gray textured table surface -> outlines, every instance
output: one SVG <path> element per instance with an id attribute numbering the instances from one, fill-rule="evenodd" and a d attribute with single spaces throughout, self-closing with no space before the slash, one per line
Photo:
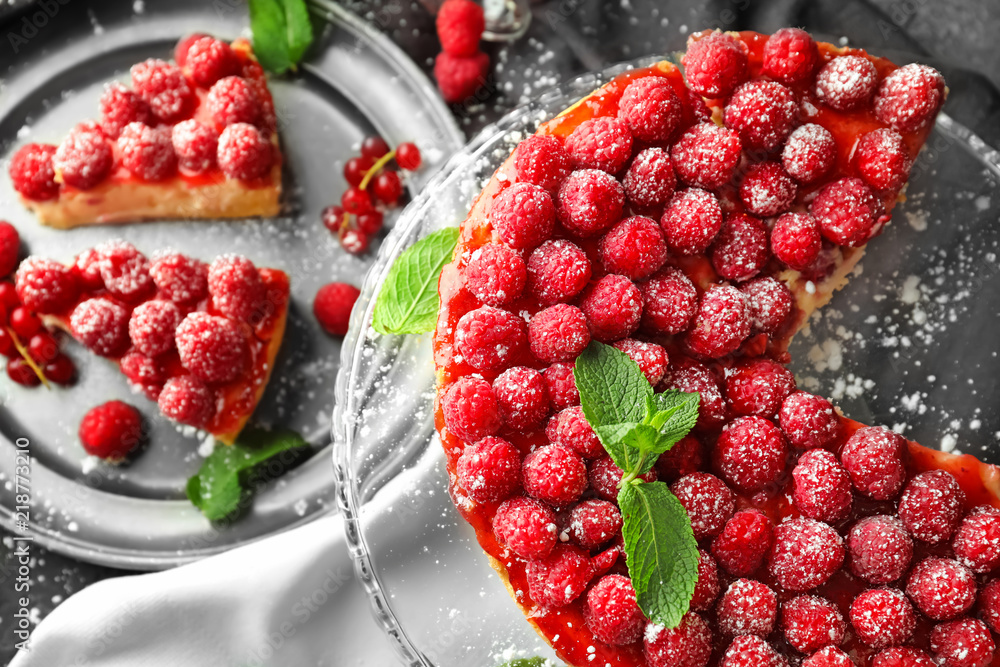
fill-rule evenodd
<path id="1" fill-rule="evenodd" d="M 769 31 L 790 23 L 813 28 L 828 25 L 840 26 L 857 7 L 851 3 L 828 3 L 837 9 L 824 10 L 823 3 L 806 3 L 795 0 L 722 0 L 713 3 L 667 2 L 656 4 L 625 0 L 606 3 L 592 0 L 552 0 L 533 4 L 535 20 L 527 36 L 511 46 L 490 48 L 494 63 L 505 64 L 496 72 L 497 88 L 481 106 L 456 111 L 469 134 L 543 88 L 547 83 L 619 60 L 680 47 L 685 31 L 706 27 L 747 28 Z M 1000 32 L 1000 2 L 996 0 L 873 0 L 877 19 L 864 22 L 866 28 L 842 32 L 830 27 L 828 36 L 849 36 L 853 43 L 876 51 L 925 51 L 920 57 L 977 72 L 1000 88 L 1000 50 L 992 43 Z M 32 571 L 32 623 L 38 622 L 67 597 L 97 580 L 130 573 L 84 563 L 35 547 Z M 402 46 L 428 72 L 437 47 L 432 17 L 416 3 L 385 0 L 347 3 L 354 11 L 372 21 Z M 7 663 L 15 651 L 12 620 L 16 568 L 10 536 L 0 530 L 0 662 Z M 103 11 L 116 2 L 89 3 L 81 1 L 67 4 L 46 29 L 46 38 L 57 39 L 60 31 Z M 11 57 L 31 58 L 31 48 L 12 56 L 8 36 L 23 17 L 17 13 L 0 24 L 0 81 Z M 982 123 L 989 138 L 997 145 L 996 135 L 989 136 L 988 123 Z M 658 22 L 644 21 L 649 16 L 660 17 Z M 148 11 L 158 4 L 147 0 Z"/>

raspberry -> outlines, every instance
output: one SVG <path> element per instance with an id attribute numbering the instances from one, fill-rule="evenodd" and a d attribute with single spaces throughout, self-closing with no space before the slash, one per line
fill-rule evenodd
<path id="1" fill-rule="evenodd" d="M 527 289 L 544 305 L 548 305 L 568 301 L 578 294 L 589 282 L 591 275 L 591 264 L 584 251 L 571 242 L 561 239 L 546 242 L 534 250 L 529 257 L 527 264 Z"/>
<path id="2" fill-rule="evenodd" d="M 561 184 L 558 195 L 558 216 L 561 223 L 571 232 L 579 236 L 586 237 L 598 235 L 621 218 L 625 196 L 623 187 L 614 177 L 602 171 L 591 169 L 583 169 L 572 172 Z"/>
<path id="3" fill-rule="evenodd" d="M 720 664 L 720 667 L 788 667 L 787 660 L 783 657 L 766 641 L 755 635 L 741 635 L 736 637 L 727 649 Z"/>
<path id="4" fill-rule="evenodd" d="M 743 281 L 755 276 L 763 268 L 770 256 L 768 245 L 766 228 L 762 220 L 743 214 L 735 214 L 727 216 L 721 230 L 711 250 L 712 265 L 721 277 L 728 280 Z"/>
<path id="5" fill-rule="evenodd" d="M 780 586 L 790 591 L 805 591 L 824 584 L 842 565 L 846 555 L 842 539 L 833 528 L 824 523 L 806 518 L 797 518 L 778 525 L 774 531 L 774 543 L 769 556 L 769 571 Z"/>
<path id="6" fill-rule="evenodd" d="M 560 410 L 580 404 L 580 397 L 575 385 L 572 365 L 563 363 L 554 363 L 543 371 L 543 377 L 546 383 L 547 390 L 554 409 Z"/>
<path id="7" fill-rule="evenodd" d="M 665 377 L 660 389 L 675 389 L 686 392 L 696 392 L 700 394 L 699 417 L 696 427 L 705 430 L 718 426 L 729 417 L 728 406 L 723 396 L 717 380 L 711 371 L 705 366 L 690 359 L 675 357 L 670 369 Z"/>
<path id="8" fill-rule="evenodd" d="M 588 483 L 587 470 L 582 458 L 575 452 L 560 445 L 548 445 L 537 449 L 525 457 L 523 464 L 524 487 L 527 493 L 533 497 L 556 506 L 565 506 L 577 500 L 586 488 Z"/>
<path id="9" fill-rule="evenodd" d="M 500 408 L 501 414 L 507 427 L 515 431 L 526 432 L 534 430 L 549 416 L 550 404 L 544 381 L 540 372 L 534 369 L 521 366 L 508 369 L 495 379 L 492 386 Z"/>
<path id="10" fill-rule="evenodd" d="M 599 640 L 611 645 L 625 645 L 635 642 L 642 636 L 646 620 L 636 601 L 635 593 L 628 578 L 621 575 L 607 575 L 600 579 L 587 594 L 587 605 L 585 615 L 588 626 Z"/>
<path id="11" fill-rule="evenodd" d="M 513 313 L 488 306 L 484 306 L 463 315 L 455 328 L 455 346 L 465 362 L 477 370 L 499 370 L 508 366 L 527 345 L 527 332 L 525 322 Z"/>
<path id="12" fill-rule="evenodd" d="M 886 584 L 900 579 L 908 569 L 913 555 L 913 542 L 900 521 L 895 517 L 883 515 L 876 515 L 863 518 L 852 527 L 847 539 L 847 546 L 850 557 L 848 565 L 851 572 L 856 576 L 872 584 Z"/>
<path id="13" fill-rule="evenodd" d="M 771 250 L 778 259 L 794 270 L 803 271 L 810 267 L 816 260 L 822 248 L 822 239 L 819 227 L 815 219 L 811 215 L 804 213 L 785 213 L 777 219 L 771 232 Z"/>
<path id="14" fill-rule="evenodd" d="M 791 445 L 801 449 L 809 449 L 829 446 L 836 438 L 840 429 L 839 419 L 831 404 L 823 397 L 799 391 L 789 395 L 782 404 L 779 415 L 781 428 Z"/>
<path id="15" fill-rule="evenodd" d="M 785 638 L 794 648 L 803 653 L 810 654 L 828 645 L 838 646 L 845 640 L 846 624 L 837 606 L 825 598 L 807 595 L 801 595 L 783 603 L 781 625 Z"/>
<path id="16" fill-rule="evenodd" d="M 795 183 L 779 162 L 770 161 L 753 165 L 746 174 L 740 186 L 740 197 L 749 212 L 760 217 L 773 217 L 788 210 L 795 200 L 797 189 Z"/>
<path id="17" fill-rule="evenodd" d="M 878 649 L 901 645 L 911 637 L 916 624 L 916 617 L 912 606 L 902 592 L 893 589 L 884 588 L 867 590 L 856 597 L 850 607 L 850 621 L 859 639 L 873 648 Z"/>
<path id="18" fill-rule="evenodd" d="M 965 503 L 965 495 L 953 475 L 943 470 L 935 470 L 922 473 L 911 479 L 905 488 L 898 507 L 898 514 L 909 533 L 918 539 L 933 544 L 941 543 L 951 538 L 962 519 Z"/>
<path id="19" fill-rule="evenodd" d="M 712 632 L 707 622 L 699 614 L 689 612 L 682 618 L 680 623 L 676 628 L 668 629 L 661 625 L 651 623 L 647 625 L 644 634 L 644 650 L 646 659 L 652 667 L 705 667 L 709 662 L 712 652 Z"/>
<path id="20" fill-rule="evenodd" d="M 928 557 L 917 564 L 910 574 L 906 587 L 906 593 L 924 615 L 935 620 L 949 620 L 957 617 L 969 610 L 976 601 L 977 587 L 975 576 L 970 570 L 956 560 L 933 557 Z"/>
<path id="21" fill-rule="evenodd" d="M 586 316 L 592 337 L 603 342 L 610 342 L 629 336 L 638 328 L 642 313 L 642 296 L 637 287 L 628 278 L 618 275 L 607 275 L 593 284 L 585 294 L 580 304 L 580 308 Z"/>
<path id="22" fill-rule="evenodd" d="M 595 459 L 604 455 L 604 450 L 602 445 L 585 417 L 582 408 L 578 405 L 565 408 L 551 419 L 546 429 L 546 435 L 551 443 L 561 445 L 588 459 Z"/>
<path id="23" fill-rule="evenodd" d="M 836 142 L 832 134 L 821 125 L 810 123 L 796 128 L 789 137 L 782 152 L 783 165 L 788 174 L 801 183 L 810 183 L 824 175 L 833 165 L 836 159 Z"/>
<path id="24" fill-rule="evenodd" d="M 243 331 L 238 323 L 228 318 L 210 315 L 203 312 L 194 312 L 187 315 L 176 330 L 176 343 L 182 364 L 196 376 L 208 383 L 225 383 L 233 381 L 244 374 L 250 363 L 250 349 Z"/>
<path id="25" fill-rule="evenodd" d="M 711 474 L 702 472 L 696 472 L 683 477 L 671 485 L 671 490 L 688 513 L 695 538 L 698 540 L 719 535 L 735 511 L 735 498 L 732 492 L 723 481 Z"/>
<path id="26" fill-rule="evenodd" d="M 611 117 L 598 117 L 581 122 L 565 140 L 565 147 L 577 169 L 596 169 L 612 174 L 621 171 L 631 157 L 632 149 L 632 137 L 628 126 L 621 120 Z"/>
<path id="27" fill-rule="evenodd" d="M 155 256 L 149 268 L 149 273 L 161 295 L 179 304 L 188 305 L 195 303 L 206 297 L 208 289 L 207 282 L 208 268 L 206 264 L 198 260 L 173 252 L 169 252 Z"/>
<path id="28" fill-rule="evenodd" d="M 731 584 L 722 596 L 717 607 L 717 620 L 720 631 L 727 635 L 754 635 L 765 637 L 773 630 L 777 609 L 777 599 L 774 591 L 764 584 L 757 581 L 746 579 L 739 579 Z"/>
<path id="29" fill-rule="evenodd" d="M 250 181 L 265 176 L 271 168 L 274 158 L 273 147 L 262 131 L 252 125 L 244 123 L 234 123 L 227 126 L 221 133 L 218 145 L 217 160 L 220 168 L 228 177 L 244 181 Z"/>
<path id="30" fill-rule="evenodd" d="M 143 392 L 153 400 L 157 400 L 166 379 L 164 370 L 156 360 L 136 351 L 131 351 L 123 356 L 119 363 L 120 369 L 132 386 Z"/>
<path id="31" fill-rule="evenodd" d="M 118 139 L 118 146 L 121 156 L 122 165 L 137 178 L 147 181 L 160 181 L 173 176 L 177 168 L 177 157 L 173 145 L 171 130 L 167 126 L 153 127 L 136 122 L 125 125 Z"/>
<path id="32" fill-rule="evenodd" d="M 467 376 L 461 378 L 452 385 L 444 395 L 442 401 L 444 421 L 448 430 L 457 437 L 468 442 L 476 442 L 497 432 L 503 423 L 498 402 L 490 384 L 483 379 Z"/>
<path id="33" fill-rule="evenodd" d="M 166 353 L 174 347 L 174 333 L 181 320 L 181 312 L 173 302 L 161 300 L 151 300 L 141 304 L 133 310 L 128 326 L 129 336 L 134 347 L 147 356 L 154 357 Z"/>
<path id="34" fill-rule="evenodd" d="M 697 305 L 697 291 L 690 279 L 680 270 L 669 268 L 640 286 L 643 303 L 643 312 L 642 323 L 645 328 L 655 333 L 668 335 L 680 333 L 686 330 L 695 313 Z"/>
<path id="35" fill-rule="evenodd" d="M 659 457 L 656 466 L 659 478 L 671 483 L 686 475 L 696 472 L 701 468 L 704 462 L 701 441 L 690 435 L 683 438 Z"/>
<path id="36" fill-rule="evenodd" d="M 667 243 L 673 251 L 683 255 L 694 255 L 702 253 L 712 242 L 721 229 L 723 220 L 721 207 L 717 198 L 709 192 L 696 188 L 687 188 L 676 193 L 661 218 L 661 223 Z"/>
<path id="37" fill-rule="evenodd" d="M 1000 510 L 993 507 L 984 505 L 973 509 L 964 519 L 956 532 L 953 542 L 955 557 L 975 573 L 987 573 L 1000 566 Z"/>
<path id="38" fill-rule="evenodd" d="M 711 287 L 702 297 L 692 326 L 687 335 L 687 344 L 692 352 L 710 358 L 718 358 L 735 351 L 750 334 L 750 310 L 748 300 L 744 294 L 734 287 L 725 285 Z"/>
<path id="39" fill-rule="evenodd" d="M 622 515 L 614 503 L 604 500 L 593 499 L 582 502 L 571 510 L 569 516 L 569 536 L 581 546 L 587 549 L 594 549 L 606 543 L 618 535 L 622 527 Z"/>
<path id="40" fill-rule="evenodd" d="M 449 103 L 458 103 L 473 97 L 478 90 L 485 82 L 490 66 L 489 56 L 481 51 L 469 56 L 457 56 L 443 51 L 436 57 L 434 67 L 434 76 L 444 99 Z"/>
<path id="41" fill-rule="evenodd" d="M 649 218 L 641 216 L 633 216 L 617 224 L 600 240 L 599 255 L 606 272 L 623 275 L 633 280 L 640 280 L 653 274 L 663 265 L 667 256 L 667 248 L 658 224 Z"/>
<path id="42" fill-rule="evenodd" d="M 133 89 L 149 106 L 153 114 L 162 122 L 173 123 L 187 118 L 193 110 L 197 99 L 181 69 L 162 60 L 149 59 L 130 68 Z"/>
<path id="43" fill-rule="evenodd" d="M 625 89 L 619 101 L 618 118 L 625 122 L 634 137 L 645 142 L 666 142 L 682 122 L 683 107 L 671 84 L 666 78 L 655 76 L 647 76 L 632 81 Z"/>
<path id="44" fill-rule="evenodd" d="M 552 553 L 557 541 L 556 517 L 552 511 L 537 501 L 526 497 L 517 497 L 506 501 L 499 507 L 493 520 L 493 529 L 499 542 L 504 545 L 519 557 L 530 560 L 544 559 Z"/>
<path id="45" fill-rule="evenodd" d="M 57 198 L 59 194 L 59 184 L 55 180 L 55 171 L 53 165 L 53 156 L 57 150 L 57 146 L 33 143 L 22 146 L 12 157 L 9 168 L 9 173 L 15 189 L 24 197 L 31 200 L 42 201 Z"/>
<path id="46" fill-rule="evenodd" d="M 81 123 L 72 129 L 57 149 L 53 157 L 53 165 L 64 183 L 81 190 L 88 190 L 96 186 L 110 174 L 114 160 L 112 150 L 100 128 L 90 123 Z"/>
<path id="47" fill-rule="evenodd" d="M 874 93 L 878 80 L 878 74 L 874 65 L 866 57 L 846 55 L 837 57 L 827 63 L 817 74 L 815 92 L 818 99 L 828 106 L 839 111 L 848 111 L 867 103 Z"/>
<path id="48" fill-rule="evenodd" d="M 720 566 L 731 575 L 737 577 L 749 576 L 759 568 L 773 541 L 773 526 L 769 518 L 757 510 L 751 509 L 737 512 L 729 519 L 718 537 L 712 542 L 711 549 L 712 554 Z"/>
<path id="49" fill-rule="evenodd" d="M 184 67 L 187 59 L 187 54 L 191 46 L 197 41 L 208 36 L 202 33 L 194 33 L 181 39 L 175 47 L 174 54 L 174 58 L 178 66 Z"/>
<path id="50" fill-rule="evenodd" d="M 890 129 L 880 128 L 867 133 L 860 140 L 855 150 L 854 157 L 858 171 L 866 183 L 876 190 L 887 190 L 900 188 L 907 180 L 912 163 L 908 149 L 901 135 Z"/>
<path id="51" fill-rule="evenodd" d="M 178 160 L 178 166 L 184 171 L 195 174 L 203 173 L 215 167 L 219 135 L 214 129 L 193 119 L 189 119 L 178 124 L 173 127 L 171 136 L 172 144 Z"/>
<path id="52" fill-rule="evenodd" d="M 128 312 L 120 305 L 105 298 L 93 298 L 82 302 L 74 308 L 70 318 L 71 329 L 74 336 L 89 349 L 101 356 L 113 356 L 124 350 L 128 345 Z"/>
<path id="53" fill-rule="evenodd" d="M 216 82 L 211 88 L 206 98 L 206 106 L 216 126 L 220 129 L 234 123 L 245 123 L 253 125 L 257 122 L 261 114 L 260 105 L 255 94 L 244 78 L 237 76 L 228 76 Z"/>
<path id="54" fill-rule="evenodd" d="M 590 333 L 584 313 L 578 308 L 565 304 L 557 304 L 535 314 L 528 323 L 528 337 L 532 355 L 545 362 L 570 361 L 576 358 L 586 347 L 590 341 Z"/>
<path id="55" fill-rule="evenodd" d="M 768 152 L 776 149 L 782 145 L 791 132 L 798 109 L 794 94 L 787 88 L 779 83 L 771 81 L 756 80 L 745 83 L 735 91 L 725 108 L 725 127 L 738 132 L 743 148 L 752 151 Z"/>
<path id="56" fill-rule="evenodd" d="M 726 426 L 720 435 L 716 447 L 719 467 L 727 481 L 740 490 L 748 492 L 756 492 L 776 483 L 784 471 L 787 454 L 787 444 L 779 429 L 769 420 L 754 416 L 738 418 Z"/>
<path id="57" fill-rule="evenodd" d="M 186 375 L 172 378 L 167 381 L 159 395 L 157 403 L 162 414 L 179 423 L 200 428 L 207 427 L 215 415 L 217 407 L 217 398 L 214 391 L 193 375 Z"/>
<path id="58" fill-rule="evenodd" d="M 813 449 L 802 455 L 792 472 L 794 482 L 793 499 L 795 507 L 807 517 L 829 523 L 835 523 L 847 517 L 850 512 L 852 504 L 851 483 L 847 472 L 831 452 L 821 449 Z"/>
<path id="59" fill-rule="evenodd" d="M 582 595 L 595 574 L 594 568 L 586 554 L 578 548 L 567 545 L 557 545 L 551 554 L 543 560 L 531 560 L 525 568 L 529 596 L 535 603 L 544 608 L 554 608 L 566 606 Z"/>
<path id="60" fill-rule="evenodd" d="M 590 486 L 600 498 L 613 502 L 617 500 L 618 487 L 624 473 L 610 458 L 605 456 L 591 461 L 588 468 L 588 478 Z M 654 469 L 639 477 L 645 482 L 656 481 L 657 477 Z"/>
<path id="61" fill-rule="evenodd" d="M 506 245 L 494 243 L 488 243 L 475 250 L 467 263 L 465 271 L 466 286 L 475 297 L 485 304 L 498 307 L 510 303 L 521 295 L 527 278 L 526 264 L 518 253 Z"/>
<path id="62" fill-rule="evenodd" d="M 95 249 L 100 255 L 98 266 L 105 286 L 112 295 L 126 302 L 137 302 L 143 300 L 154 287 L 154 283 L 150 274 L 150 264 L 146 257 L 131 244 L 121 240 L 113 240 L 98 245 Z"/>
<path id="63" fill-rule="evenodd" d="M 515 151 L 514 160 L 518 180 L 541 187 L 550 192 L 557 192 L 561 183 L 571 173 L 571 160 L 558 138 L 546 135 L 532 135 L 521 141 Z"/>
<path id="64" fill-rule="evenodd" d="M 84 449 L 88 454 L 114 462 L 121 461 L 138 446 L 143 437 L 143 427 L 141 415 L 132 405 L 114 399 L 91 409 L 84 415 L 79 428 L 79 437 Z"/>
<path id="65" fill-rule="evenodd" d="M 207 280 L 213 308 L 226 316 L 239 320 L 253 323 L 254 319 L 259 318 L 264 307 L 265 290 L 258 271 L 252 262 L 246 258 L 235 254 L 225 254 L 216 258 L 209 267 Z"/>
<path id="66" fill-rule="evenodd" d="M 709 98 L 725 98 L 747 77 L 747 49 L 743 42 L 726 33 L 715 31 L 697 40 L 689 39 L 687 50 L 682 59 L 682 63 L 688 86 L 697 93 Z"/>
<path id="67" fill-rule="evenodd" d="M 782 28 L 775 32 L 766 42 L 763 53 L 763 73 L 786 84 L 802 82 L 810 77 L 818 64 L 819 56 L 817 44 L 806 31 L 796 28 Z"/>
<path id="68" fill-rule="evenodd" d="M 723 185 L 730 181 L 741 156 L 741 143 L 739 134 L 731 129 L 719 127 L 711 122 L 705 122 L 694 126 L 685 132 L 671 149 L 671 156 L 675 170 L 681 181 L 688 185 L 706 189 L 714 189 Z"/>
<path id="69" fill-rule="evenodd" d="M 541 187 L 525 183 L 515 183 L 500 194 L 494 201 L 489 217 L 495 231 L 504 242 L 516 249 L 531 249 L 550 238 L 555 225 L 555 208 L 550 195 Z"/>
<path id="70" fill-rule="evenodd" d="M 717 562 L 707 551 L 699 549 L 698 579 L 690 603 L 690 609 L 697 611 L 709 611 L 713 606 L 720 592 L 720 587 Z"/>
<path id="71" fill-rule="evenodd" d="M 742 362 L 736 366 L 726 380 L 726 394 L 733 412 L 738 415 L 754 415 L 771 418 L 776 414 L 784 399 L 795 390 L 795 380 L 791 372 L 781 365 L 768 359 L 755 359 Z"/>
<path id="72" fill-rule="evenodd" d="M 469 498 L 478 503 L 497 502 L 507 498 L 521 488 L 521 459 L 519 451 L 508 441 L 495 437 L 488 437 L 476 443 L 468 445 L 464 448 L 457 464 L 457 473 L 460 486 Z"/>
<path id="73" fill-rule="evenodd" d="M 440 6 L 436 19 L 436 28 L 443 50 L 457 56 L 470 56 L 475 54 L 478 49 L 479 42 L 485 27 L 484 11 L 482 7 L 470 0 L 448 0 Z"/>
<path id="74" fill-rule="evenodd" d="M 623 179 L 623 184 L 627 198 L 635 206 L 649 208 L 664 205 L 670 198 L 676 186 L 676 179 L 668 153 L 659 147 L 645 148 L 635 156 Z"/>
<path id="75" fill-rule="evenodd" d="M 979 598 L 980 604 L 980 612 L 983 619 L 991 628 L 996 633 L 1000 627 L 1000 579 L 993 579 L 982 588 Z"/>
<path id="76" fill-rule="evenodd" d="M 240 71 L 240 63 L 230 46 L 226 43 L 211 37 L 201 37 L 188 46 L 185 55 L 183 66 L 188 72 L 192 80 L 199 86 L 203 88 L 208 88 L 221 79 L 236 74 Z M 178 60 L 179 66 L 182 61 Z"/>
<path id="77" fill-rule="evenodd" d="M 666 351 L 659 345 L 626 337 L 613 343 L 613 347 L 624 353 L 637 364 L 650 385 L 655 387 L 662 379 L 666 372 L 668 365 L 668 359 Z"/>
<path id="78" fill-rule="evenodd" d="M 8 276 L 14 272 L 18 264 L 18 256 L 20 249 L 20 238 L 16 228 L 6 221 L 0 220 L 0 275 L 4 276 Z"/>
<path id="79" fill-rule="evenodd" d="M 742 285 L 740 289 L 747 297 L 750 305 L 751 323 L 754 330 L 774 335 L 778 332 L 787 320 L 793 307 L 793 297 L 788 287 L 783 283 L 769 276 L 765 276 L 750 281 Z"/>
<path id="80" fill-rule="evenodd" d="M 855 662 L 851 659 L 849 655 L 840 649 L 834 646 L 826 646 L 807 658 L 802 663 L 802 667 L 857 667 Z"/>
<path id="81" fill-rule="evenodd" d="M 913 132 L 923 127 L 933 120 L 945 99 L 945 82 L 940 73 L 929 66 L 917 64 L 909 64 L 894 71 L 883 80 L 876 97 L 874 107 L 877 118 L 882 122 L 890 125 L 899 132 Z"/>
<path id="82" fill-rule="evenodd" d="M 101 128 L 107 137 L 113 139 L 117 138 L 124 127 L 133 122 L 139 122 L 150 126 L 155 123 L 153 116 L 148 104 L 134 92 L 117 81 L 107 85 L 99 101 L 101 116 Z"/>
<path id="83" fill-rule="evenodd" d="M 853 434 L 844 446 L 841 453 L 841 461 L 850 474 L 852 483 L 857 491 L 863 495 L 878 500 L 890 500 L 896 496 L 905 481 L 906 472 L 902 457 L 906 443 L 901 436 L 883 427 L 866 427 L 860 429 Z"/>
<path id="84" fill-rule="evenodd" d="M 62 312 L 75 302 L 79 289 L 77 281 L 71 271 L 60 263 L 47 259 L 31 256 L 22 261 L 15 274 L 16 292 L 21 302 L 32 311 L 45 314 Z"/>
<path id="85" fill-rule="evenodd" d="M 323 329 L 329 334 L 335 336 L 342 336 L 346 335 L 350 322 L 350 317 L 355 303 L 361 292 L 355 287 L 346 283 L 329 283 L 318 290 L 313 302 L 313 313 Z"/>
<path id="86" fill-rule="evenodd" d="M 988 667 L 994 660 L 995 643 L 987 626 L 977 619 L 966 618 L 937 624 L 930 634 L 930 648 L 939 667 Z"/>
<path id="87" fill-rule="evenodd" d="M 935 663 L 926 652 L 919 649 L 902 647 L 896 647 L 883 650 L 874 656 L 872 662 L 872 667 L 936 667 Z"/>

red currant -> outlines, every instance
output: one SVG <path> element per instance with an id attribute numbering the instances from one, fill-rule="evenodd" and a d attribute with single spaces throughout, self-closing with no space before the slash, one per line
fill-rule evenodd
<path id="1" fill-rule="evenodd" d="M 353 254 L 358 255 L 362 254 L 367 251 L 369 243 L 368 235 L 357 229 L 346 229 L 340 237 L 340 241 L 345 250 Z"/>
<path id="2" fill-rule="evenodd" d="M 7 367 L 7 373 L 11 380 L 23 386 L 29 387 L 33 387 L 40 384 L 40 380 L 34 371 L 24 359 L 18 356 L 9 360 Z"/>
<path id="3" fill-rule="evenodd" d="M 0 328 L 0 354 L 7 357 L 17 356 L 18 353 L 14 345 L 13 339 L 6 328 Z"/>
<path id="4" fill-rule="evenodd" d="M 380 201 L 388 205 L 394 205 L 399 199 L 402 194 L 402 185 L 398 174 L 394 171 L 382 171 L 374 180 L 372 184 L 372 190 L 376 198 Z"/>
<path id="5" fill-rule="evenodd" d="M 56 339 L 52 335 L 45 331 L 40 331 L 31 337 L 28 343 L 27 348 L 28 353 L 35 362 L 42 365 L 55 359 L 59 354 L 59 345 Z"/>
<path id="6" fill-rule="evenodd" d="M 0 301 L 0 326 L 5 326 L 9 323 L 8 314 L 8 310 L 7 306 Z"/>
<path id="7" fill-rule="evenodd" d="M 339 234 L 344 221 L 345 211 L 341 206 L 336 205 L 332 205 L 323 209 L 321 216 L 322 223 L 332 234 Z"/>
<path id="8" fill-rule="evenodd" d="M 13 283 L 4 281 L 5 282 L 0 282 L 0 301 L 6 308 L 8 312 L 20 305 L 20 301 Z"/>
<path id="9" fill-rule="evenodd" d="M 23 306 L 19 306 L 13 310 L 10 315 L 10 326 L 18 336 L 25 340 L 29 338 L 41 329 L 42 323 L 40 319 L 33 313 Z"/>
<path id="10" fill-rule="evenodd" d="M 370 196 L 368 192 L 357 187 L 351 187 L 342 195 L 341 204 L 346 211 L 350 213 L 357 214 L 368 212 L 373 208 Z"/>
<path id="11" fill-rule="evenodd" d="M 357 229 L 367 235 L 373 235 L 377 233 L 381 230 L 383 223 L 383 214 L 379 211 L 373 210 L 366 213 L 363 213 L 356 216 L 356 225 Z"/>
<path id="12" fill-rule="evenodd" d="M 382 157 L 389 152 L 389 145 L 380 137 L 376 136 L 372 136 L 364 139 L 361 145 L 360 153 L 362 157 L 367 158 L 374 161 Z"/>
<path id="13" fill-rule="evenodd" d="M 346 180 L 351 186 L 359 186 L 367 172 L 373 166 L 374 161 L 368 158 L 362 157 L 355 157 L 348 160 L 345 164 L 343 173 Z"/>
<path id="14" fill-rule="evenodd" d="M 397 147 L 395 159 L 400 168 L 410 171 L 414 171 L 420 167 L 421 163 L 421 153 L 414 143 L 407 142 L 401 144 Z"/>
<path id="15" fill-rule="evenodd" d="M 72 384 L 75 378 L 75 365 L 69 357 L 63 354 L 58 354 L 55 358 L 48 362 L 43 368 L 43 372 L 47 379 L 57 384 L 65 386 Z"/>

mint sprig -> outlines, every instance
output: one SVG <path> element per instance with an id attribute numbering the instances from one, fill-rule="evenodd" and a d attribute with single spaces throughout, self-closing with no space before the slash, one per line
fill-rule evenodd
<path id="1" fill-rule="evenodd" d="M 399 256 L 391 268 L 377 298 L 373 316 L 373 329 L 384 334 L 413 334 L 432 331 L 436 324 L 439 302 L 437 283 L 442 269 L 451 259 L 461 231 L 456 227 L 440 230 L 422 239 Z"/>
<path id="2" fill-rule="evenodd" d="M 295 67 L 301 60 L 313 39 L 313 32 L 308 10 L 305 0 L 249 0 L 249 9 L 254 51 L 261 65 L 267 70 L 279 74 Z"/>
<path id="3" fill-rule="evenodd" d="M 637 364 L 618 349 L 593 341 L 576 360 L 574 376 L 584 414 L 611 458 L 623 470 L 618 499 L 623 518 L 623 532 L 626 561 L 639 606 L 651 621 L 671 628 L 676 627 L 687 612 L 697 579 L 698 549 L 687 512 L 663 482 L 644 482 L 640 477 L 651 469 L 660 455 L 667 451 L 692 429 L 698 418 L 699 394 L 670 390 L 656 394 Z"/>

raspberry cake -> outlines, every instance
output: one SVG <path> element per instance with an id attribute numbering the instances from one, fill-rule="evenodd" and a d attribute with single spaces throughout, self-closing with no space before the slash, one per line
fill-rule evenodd
<path id="1" fill-rule="evenodd" d="M 40 223 L 59 228 L 169 218 L 237 218 L 279 214 L 281 187 L 281 160 L 274 107 L 265 76 L 247 40 L 238 38 L 231 45 L 206 35 L 194 35 L 181 41 L 176 48 L 176 64 L 153 58 L 131 67 L 131 88 L 117 82 L 109 84 L 100 100 L 100 120 L 78 123 L 58 146 L 38 143 L 23 145 L 11 159 L 10 175 L 24 205 L 35 213 Z"/>
<path id="2" fill-rule="evenodd" d="M 947 92 L 941 74 L 923 65 L 898 66 L 860 50 L 818 43 L 802 30 L 784 29 L 774 34 L 705 32 L 692 36 L 680 70 L 667 62 L 623 74 L 546 124 L 516 148 L 475 202 L 439 283 L 441 304 L 434 341 L 437 376 L 436 425 L 446 452 L 451 496 L 527 619 L 568 664 L 659 667 L 902 666 L 986 667 L 995 663 L 995 634 L 1000 627 L 1000 470 L 975 459 L 928 450 L 882 427 L 866 427 L 842 416 L 825 398 L 797 390 L 787 351 L 790 338 L 846 281 L 870 240 L 882 232 Z M 675 629 L 650 623 L 637 604 L 624 555 L 617 487 L 622 476 L 583 415 L 573 375 L 574 360 L 593 339 L 614 346 L 634 360 L 652 386 L 701 394 L 696 428 L 661 457 L 646 479 L 665 481 L 687 511 L 701 550 L 698 579 L 687 615 Z"/>
<path id="3" fill-rule="evenodd" d="M 247 258 L 223 254 L 210 264 L 175 252 L 158 253 L 151 261 L 125 241 L 110 241 L 79 254 L 71 265 L 33 256 L 24 260 L 16 272 L 16 290 L 26 307 L 39 314 L 47 325 L 62 328 L 96 354 L 116 362 L 132 387 L 157 403 L 162 414 L 178 422 L 210 432 L 218 441 L 231 445 L 251 416 L 267 385 L 284 334 L 289 298 L 289 278 L 281 270 L 255 267 Z"/>

